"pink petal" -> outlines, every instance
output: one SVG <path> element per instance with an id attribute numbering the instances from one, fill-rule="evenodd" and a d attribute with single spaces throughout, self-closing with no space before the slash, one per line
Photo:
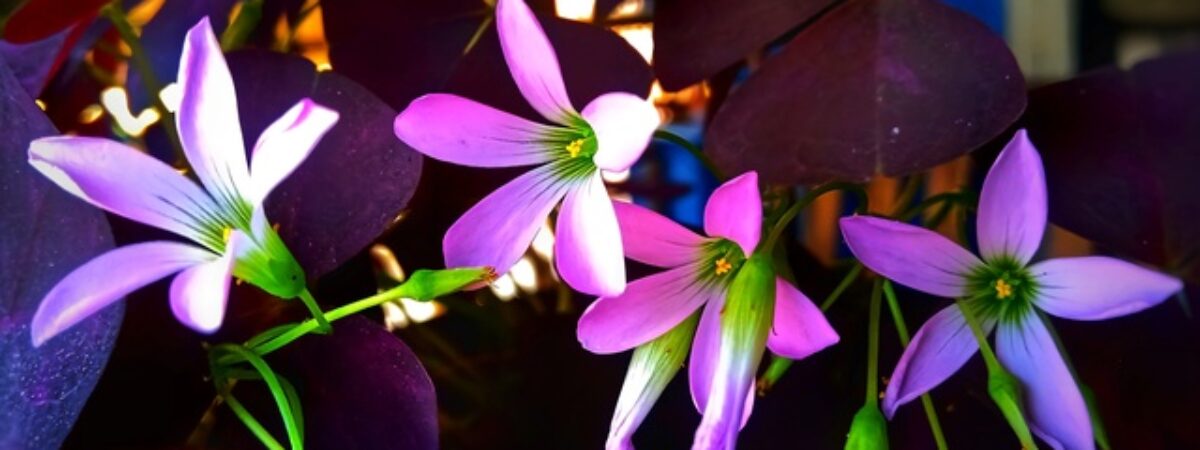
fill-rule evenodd
<path id="1" fill-rule="evenodd" d="M 1005 257 L 1015 258 L 1021 264 L 1028 263 L 1039 247 L 1047 223 L 1047 197 L 1044 171 L 1040 157 L 1024 131 L 1020 130 L 1000 154 L 985 179 L 980 196 L 977 220 L 977 237 L 981 255 L 987 260 Z"/>
<path id="2" fill-rule="evenodd" d="M 767 346 L 775 353 L 793 359 L 801 359 L 838 342 L 840 338 L 830 325 L 818 307 L 800 291 L 782 278 L 776 278 L 776 293 L 775 310 L 772 329 L 768 337 Z"/>
<path id="3" fill-rule="evenodd" d="M 31 328 L 32 341 L 35 346 L 39 345 L 111 304 L 132 291 L 187 267 L 203 263 L 218 258 L 213 253 L 194 246 L 180 243 L 160 241 L 136 244 L 118 248 L 102 254 L 77 268 L 62 279 L 45 295 L 33 317 Z"/>
<path id="4" fill-rule="evenodd" d="M 569 190 L 559 212 L 556 228 L 555 251 L 555 261 L 559 274 L 568 285 L 581 292 L 604 296 L 615 296 L 624 291 L 626 283 L 624 261 L 620 231 L 612 204 L 600 175 L 597 171 L 584 181 Z"/>
<path id="5" fill-rule="evenodd" d="M 884 413 L 891 419 L 897 408 L 936 387 L 963 366 L 978 350 L 978 344 L 958 305 L 951 305 L 932 316 L 918 331 L 904 351 L 889 381 L 882 404 Z M 997 324 L 994 317 L 980 316 L 985 334 L 990 332 Z"/>
<path id="6" fill-rule="evenodd" d="M 605 354 L 621 352 L 646 343 L 666 333 L 694 313 L 701 305 L 720 294 L 698 278 L 698 269 L 693 266 L 676 268 L 633 281 L 622 294 L 610 297 L 601 297 L 591 304 L 580 318 L 577 331 L 578 339 L 584 348 L 594 353 Z"/>
<path id="7" fill-rule="evenodd" d="M 598 148 L 593 160 L 599 168 L 611 171 L 623 171 L 632 166 L 643 153 L 660 121 L 660 116 L 652 103 L 635 95 L 620 92 L 601 95 L 590 102 L 582 111 L 582 116 L 588 123 L 596 136 Z"/>
<path id="8" fill-rule="evenodd" d="M 612 201 L 619 226 L 625 256 L 639 262 L 659 267 L 679 267 L 699 260 L 701 247 L 706 240 L 690 230 L 667 218 L 651 210 L 635 204 L 617 201 Z"/>
<path id="9" fill-rule="evenodd" d="M 550 161 L 554 153 L 542 143 L 545 138 L 558 132 L 557 128 L 536 123 L 461 97 L 449 94 L 429 94 L 416 99 L 395 118 L 394 127 L 396 136 L 411 147 L 432 158 L 456 164 L 477 167 L 506 167 L 538 164 Z"/>
<path id="10" fill-rule="evenodd" d="M 703 413 L 707 406 L 720 349 L 720 319 L 726 292 L 715 292 L 703 310 L 693 343 L 692 350 L 688 364 L 688 373 L 689 387 L 694 404 L 698 411 Z M 750 392 L 747 396 L 743 411 L 742 428 L 752 413 L 755 395 L 752 387 Z"/>
<path id="11" fill-rule="evenodd" d="M 750 171 L 726 182 L 717 188 L 710 197 L 705 208 L 704 229 L 709 236 L 726 238 L 736 242 L 747 256 L 753 252 L 760 239 L 762 223 L 762 201 L 758 186 L 758 177 L 756 172 Z"/>
<path id="12" fill-rule="evenodd" d="M 569 184 L 559 179 L 554 165 L 545 165 L 527 172 L 488 195 L 459 218 L 447 231 L 443 241 L 443 252 L 447 268 L 487 266 L 491 267 L 498 273 L 506 273 L 526 251 L 543 222 L 560 199 L 564 196 Z"/>
<path id="13" fill-rule="evenodd" d="M 126 218 L 170 231 L 198 242 L 220 238 L 213 230 L 219 227 L 217 216 L 218 207 L 200 187 L 161 161 L 126 145 L 106 139 L 87 137 L 50 137 L 33 140 L 29 150 L 30 164 L 61 188 L 94 205 Z"/>
<path id="14" fill-rule="evenodd" d="M 966 276 L 975 268 L 983 264 L 977 257 L 948 239 L 926 229 L 890 220 L 866 216 L 842 217 L 840 225 L 845 242 L 857 259 L 873 271 L 903 285 L 934 295 L 951 298 L 964 297 L 967 281 Z"/>
<path id="15" fill-rule="evenodd" d="M 242 231 L 234 230 L 231 235 L 229 248 L 220 258 L 191 267 L 175 277 L 170 286 L 170 303 L 172 311 L 178 320 L 189 327 L 202 333 L 212 333 L 219 329 L 224 317 L 230 282 L 237 248 L 252 244 L 249 239 Z"/>
<path id="16" fill-rule="evenodd" d="M 260 136 L 254 148 L 251 163 L 250 187 L 246 197 L 253 204 L 261 204 L 271 191 L 297 168 L 308 156 L 326 132 L 330 130 L 339 119 L 339 114 L 314 102 L 308 98 L 301 100 L 267 128 Z"/>
<path id="17" fill-rule="evenodd" d="M 568 97 L 555 51 L 536 17 L 523 0 L 497 0 L 496 5 L 496 19 L 499 36 L 506 62 L 519 90 L 533 108 L 549 121 L 570 126 L 571 119 L 577 115 Z"/>
<path id="18" fill-rule="evenodd" d="M 1159 304 L 1184 287 L 1179 279 L 1114 258 L 1093 256 L 1087 257 L 1052 259 L 1035 264 L 1028 269 L 1037 280 L 1037 294 L 1034 302 L 1040 308 L 1053 315 L 1079 320 L 1101 320 L 1131 314 Z"/>
<path id="19" fill-rule="evenodd" d="M 1093 432 L 1088 411 L 1082 395 L 1045 325 L 1037 314 L 1029 314 L 1018 323 L 1005 323 L 998 328 L 996 339 L 996 354 L 1001 363 L 1020 381 L 1024 389 L 1027 418 L 1030 422 L 1031 430 L 1055 449 L 1090 450 L 1094 448 Z"/>
<path id="20" fill-rule="evenodd" d="M 234 84 L 225 60 L 207 17 L 188 30 L 183 47 L 177 80 L 181 93 L 180 107 L 176 113 L 176 123 L 185 153 L 194 171 L 209 191 L 228 208 L 232 208 L 244 189 L 249 188 L 249 176 Z"/>

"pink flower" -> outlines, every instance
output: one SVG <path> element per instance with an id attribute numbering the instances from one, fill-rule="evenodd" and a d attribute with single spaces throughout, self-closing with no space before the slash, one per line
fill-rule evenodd
<path id="1" fill-rule="evenodd" d="M 568 98 L 556 54 L 533 13 L 522 0 L 499 0 L 496 5 L 496 21 L 505 59 L 519 90 L 539 114 L 555 125 L 536 123 L 451 94 L 430 94 L 414 100 L 395 120 L 395 133 L 400 139 L 431 158 L 474 167 L 506 167 L 535 165 L 539 166 L 496 190 L 468 211 L 447 231 L 442 246 L 447 267 L 490 266 L 503 274 L 520 258 L 553 208 L 562 200 L 558 218 L 555 258 L 559 273 L 568 284 L 581 291 L 601 295 L 618 295 L 626 286 L 618 225 L 600 171 L 621 171 L 630 167 L 641 155 L 660 119 L 653 105 L 632 94 L 616 92 L 600 95 L 578 113 Z"/>
<path id="2" fill-rule="evenodd" d="M 710 198 L 705 210 L 705 238 L 647 209 L 633 204 L 614 202 L 626 254 L 634 260 L 668 270 L 632 282 L 623 294 L 599 298 L 579 320 L 578 337 L 583 346 L 592 352 L 605 354 L 625 351 L 652 341 L 699 315 L 689 366 L 689 381 L 695 405 L 706 416 L 697 435 L 696 448 L 710 448 L 708 442 L 727 442 L 731 447 L 739 427 L 749 415 L 755 371 L 764 349 L 764 342 L 775 353 L 798 360 L 837 342 L 839 338 L 816 306 L 805 295 L 783 279 L 775 277 L 765 256 L 753 253 L 759 242 L 762 223 L 762 205 L 756 172 L 748 172 L 720 186 Z M 640 400 L 619 402 L 609 438 L 609 448 L 631 448 L 630 438 L 662 389 L 659 383 L 647 392 L 645 383 L 653 374 L 637 375 L 632 365 L 621 396 Z M 758 312 L 755 317 L 729 315 L 735 301 L 747 304 Z M 657 370 L 649 365 L 642 370 Z"/>
<path id="3" fill-rule="evenodd" d="M 1040 157 L 1022 129 L 1001 153 L 984 182 L 979 204 L 977 234 L 982 260 L 951 241 L 924 228 L 878 218 L 862 216 L 843 218 L 840 225 L 848 246 L 866 267 L 899 283 L 933 295 L 965 299 L 987 333 L 996 328 L 996 353 L 999 360 L 1023 385 L 1032 430 L 1056 449 L 1094 449 L 1093 432 L 1083 397 L 1037 309 L 1066 319 L 1101 320 L 1133 313 L 1158 304 L 1183 287 L 1179 280 L 1120 260 L 1104 257 L 1061 258 L 1029 264 L 1040 244 L 1047 221 L 1046 183 Z M 884 398 L 884 411 L 890 418 L 899 406 L 932 389 L 958 370 L 979 348 L 958 306 L 949 306 L 930 318 L 916 334 L 894 370 Z"/>
<path id="4" fill-rule="evenodd" d="M 262 205 L 269 192 L 303 162 L 319 140 L 338 121 L 338 114 L 304 98 L 262 133 L 247 164 L 233 81 L 208 20 L 203 18 L 186 36 L 177 81 L 183 93 L 176 123 L 186 156 L 202 184 L 202 187 L 157 159 L 119 142 L 100 138 L 60 136 L 33 140 L 29 150 L 30 164 L 65 190 L 94 205 L 115 214 L 181 235 L 195 244 L 166 241 L 146 242 L 118 248 L 99 256 L 70 273 L 46 294 L 32 320 L 32 343 L 38 345 L 140 287 L 177 272 L 170 289 L 171 309 L 180 321 L 197 331 L 211 333 L 222 324 L 231 274 L 282 298 L 293 298 L 306 288 L 304 272 L 267 221 Z"/>

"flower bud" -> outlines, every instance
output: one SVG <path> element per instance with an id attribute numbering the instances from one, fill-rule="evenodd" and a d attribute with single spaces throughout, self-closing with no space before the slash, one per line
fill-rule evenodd
<path id="1" fill-rule="evenodd" d="M 870 402 L 862 407 L 854 416 L 845 446 L 845 450 L 887 450 L 889 447 L 886 421 L 875 402 Z"/>

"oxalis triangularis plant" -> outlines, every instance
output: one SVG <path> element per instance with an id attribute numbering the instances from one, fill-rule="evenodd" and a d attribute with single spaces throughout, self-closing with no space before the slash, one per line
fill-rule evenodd
<path id="1" fill-rule="evenodd" d="M 1152 266 L 1111 256 L 1039 258 L 1052 210 L 1047 168 L 1034 133 L 1010 125 L 1025 107 L 1023 87 L 1008 75 L 991 90 L 1018 93 L 1017 107 L 1000 102 L 963 127 L 982 127 L 992 134 L 941 138 L 928 128 L 894 125 L 858 133 L 810 116 L 800 126 L 821 125 L 821 139 L 786 134 L 791 91 L 811 91 L 813 103 L 827 102 L 817 82 L 873 70 L 875 84 L 896 82 L 903 94 L 879 88 L 873 127 L 892 118 L 878 105 L 931 102 L 927 90 L 963 88 L 971 82 L 932 86 L 904 64 L 852 64 L 878 52 L 831 50 L 811 54 L 814 36 L 860 28 L 865 19 L 908 23 L 916 13 L 930 24 L 929 40 L 982 33 L 978 24 L 933 1 L 851 1 L 808 11 L 811 22 L 737 88 L 708 124 L 709 150 L 667 130 L 664 113 L 642 94 L 581 78 L 567 61 L 595 59 L 590 73 L 619 78 L 602 53 L 576 54 L 578 40 L 556 39 L 573 27 L 537 15 L 524 0 L 495 0 L 476 5 L 481 23 L 455 55 L 466 68 L 470 53 L 494 43 L 508 73 L 500 89 L 511 86 L 522 101 L 499 106 L 488 101 L 493 89 L 452 89 L 452 82 L 427 83 L 403 102 L 383 139 L 444 163 L 477 168 L 520 168 L 515 177 L 480 199 L 445 230 L 440 245 L 445 268 L 417 270 L 402 282 L 334 308 L 323 308 L 307 270 L 280 230 L 292 224 L 268 218 L 268 199 L 335 132 L 364 134 L 346 120 L 361 120 L 361 106 L 318 102 L 323 75 L 315 75 L 310 92 L 268 122 L 248 150 L 240 104 L 261 98 L 236 87 L 225 52 L 251 40 L 265 1 L 247 1 L 218 38 L 213 17 L 200 17 L 182 36 L 172 99 L 154 98 L 166 144 L 177 152 L 171 164 L 145 150 L 151 141 L 20 131 L 27 166 L 61 190 L 107 213 L 173 234 L 92 254 L 37 293 L 36 310 L 19 318 L 28 331 L 22 349 L 56 347 L 133 292 L 167 278 L 169 310 L 182 325 L 210 337 L 225 323 L 232 284 L 244 283 L 280 301 L 302 304 L 309 318 L 268 328 L 243 341 L 205 343 L 215 399 L 203 422 L 222 404 L 267 448 L 305 448 L 304 392 L 274 369 L 266 357 L 308 335 L 337 335 L 341 319 L 401 301 L 424 302 L 486 286 L 514 268 L 553 221 L 553 271 L 562 284 L 593 299 L 579 318 L 576 331 L 580 347 L 598 355 L 632 352 L 603 447 L 632 450 L 642 425 L 682 369 L 699 420 L 691 437 L 692 449 L 734 449 L 756 406 L 796 363 L 842 344 L 844 335 L 824 314 L 842 297 L 858 297 L 866 310 L 865 402 L 852 417 L 844 417 L 846 449 L 888 449 L 888 423 L 906 404 L 919 399 L 934 448 L 973 447 L 973 442 L 948 442 L 931 391 L 980 353 L 987 370 L 985 390 L 1021 448 L 1108 449 L 1108 437 L 1094 395 L 1072 363 L 1051 317 L 1093 322 L 1134 314 L 1181 294 L 1195 255 Z M 636 168 L 654 140 L 683 148 L 716 183 L 692 228 L 648 206 L 616 197 L 608 179 Z M 833 291 L 815 303 L 801 288 L 785 242 L 796 237 L 795 219 L 828 194 L 846 196 L 857 208 L 838 220 L 839 240 L 853 260 Z M 922 171 L 992 140 L 1004 143 L 976 193 L 971 186 L 921 198 Z M 144 48 L 120 3 L 96 6 L 117 31 L 142 82 L 155 98 L 162 90 Z M 880 329 L 885 301 L 903 350 L 889 377 L 880 376 Z M 241 383 L 263 383 L 279 416 L 262 422 L 234 392 Z M 886 212 L 870 208 L 880 197 L 860 181 L 882 173 L 902 175 L 904 187 Z M 664 84 L 686 85 L 715 75 L 671 70 L 678 59 L 660 46 L 655 51 Z M 900 306 L 908 302 L 930 302 L 922 294 L 947 299 L 911 336 Z M 1011 69 L 1011 55 L 984 39 L 977 50 L 1001 61 L 981 60 L 978 75 Z M 626 258 L 653 269 L 630 282 Z M 937 231 L 952 215 L 959 226 L 958 241 Z M 802 57 L 812 64 L 806 73 L 779 62 Z M 669 17 L 688 7 L 664 2 L 658 14 Z M 48 442 L 10 442 L 15 447 L 57 446 L 61 435 Z M 851 71 L 821 71 L 835 60 L 851 62 Z M 972 59 L 948 49 L 946 67 Z M 871 285 L 869 296 L 848 294 L 858 281 Z M 26 422 L 13 421 L 11 434 L 21 440 Z M 912 38 L 897 29 L 877 32 L 896 33 L 894 43 Z M 1170 72 L 1150 65 L 1144 77 Z M 0 83 L 18 85 L 7 72 Z"/>

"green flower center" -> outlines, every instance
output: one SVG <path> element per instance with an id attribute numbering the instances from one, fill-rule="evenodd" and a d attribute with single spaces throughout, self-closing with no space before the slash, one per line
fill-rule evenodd
<path id="1" fill-rule="evenodd" d="M 740 247 L 734 242 L 720 237 L 703 245 L 701 252 L 701 278 L 710 281 L 728 282 L 747 259 Z"/>
<path id="2" fill-rule="evenodd" d="M 980 267 L 968 276 L 968 301 L 974 304 L 985 314 L 994 314 L 1003 320 L 1017 320 L 1027 314 L 1038 289 L 1035 279 L 1023 265 L 1011 258 L 998 258 Z"/>

